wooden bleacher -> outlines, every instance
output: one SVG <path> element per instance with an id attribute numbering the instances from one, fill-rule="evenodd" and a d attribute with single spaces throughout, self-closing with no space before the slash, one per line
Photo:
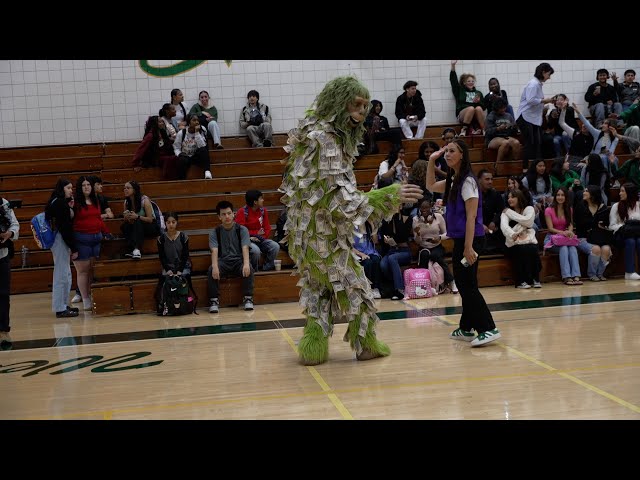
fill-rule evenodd
<path id="1" fill-rule="evenodd" d="M 219 224 L 219 219 L 212 211 L 220 200 L 230 200 L 237 209 L 245 204 L 244 193 L 251 188 L 262 190 L 273 229 L 283 207 L 277 189 L 282 180 L 285 134 L 274 135 L 275 144 L 270 148 L 251 149 L 246 137 L 224 138 L 225 150 L 210 150 L 213 179 L 204 181 L 202 169 L 192 166 L 185 181 L 164 181 L 159 170 L 152 168 L 134 172 L 129 164 L 138 142 L 106 144 L 4 149 L 0 151 L 0 190 L 4 198 L 23 201 L 23 206 L 15 211 L 21 225 L 21 237 L 16 243 L 16 255 L 12 260 L 12 294 L 51 291 L 53 259 L 48 250 L 39 250 L 31 234 L 29 220 L 43 209 L 57 180 L 61 175 L 75 182 L 79 175 L 97 174 L 102 176 L 105 196 L 113 198 L 110 206 L 116 215 L 123 213 L 123 183 L 133 179 L 142 184 L 143 192 L 156 201 L 163 212 L 174 211 L 180 213 L 180 229 L 189 233 L 193 265 L 193 283 L 200 300 L 199 306 L 207 307 L 206 272 L 211 260 L 208 247 L 208 230 Z M 123 238 L 103 242 L 100 259 L 95 264 L 95 282 L 93 286 L 94 312 L 103 316 L 155 310 L 153 296 L 160 267 L 154 238 L 145 240 L 142 259 L 137 262 L 122 256 L 128 250 Z M 284 269 L 279 272 L 258 272 L 255 277 L 255 303 L 293 301 L 298 299 L 297 277 L 291 275 L 293 262 L 282 250 L 279 255 Z M 474 173 L 485 167 L 494 174 L 494 187 L 499 191 L 505 191 L 508 176 L 521 173 L 521 159 L 497 164 L 493 155 L 485 150 L 483 136 L 471 136 L 463 138 L 470 147 L 470 156 Z M 480 286 L 506 285 L 513 284 L 511 262 L 502 255 L 484 255 L 478 272 Z M 367 191 L 391 146 L 388 142 L 378 142 L 381 154 L 360 157 L 354 166 L 358 187 Z M 449 125 L 459 130 L 457 124 L 428 127 L 424 139 L 403 141 L 409 163 L 415 159 L 421 142 L 431 140 L 442 146 L 441 131 Z M 238 304 L 240 300 L 239 279 L 222 280 L 220 286 L 222 306 Z M 541 280 L 554 281 L 559 279 L 559 263 L 553 255 L 543 255 Z M 622 255 L 616 255 L 607 273 L 613 275 L 623 274 Z M 106 221 L 108 227 L 115 236 L 120 236 L 121 218 Z M 618 155 L 621 165 L 632 156 L 623 154 L 619 145 Z M 445 243 L 445 248 L 450 255 L 452 245 Z M 23 260 L 21 253 L 23 247 L 28 250 Z M 585 272 L 585 259 L 581 254 L 580 259 Z"/>

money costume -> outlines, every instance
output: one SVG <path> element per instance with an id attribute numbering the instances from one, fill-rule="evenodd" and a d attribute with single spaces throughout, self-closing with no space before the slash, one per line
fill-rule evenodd
<path id="1" fill-rule="evenodd" d="M 399 184 L 366 193 L 358 190 L 353 170 L 357 146 L 365 131 L 363 121 L 368 109 L 369 91 L 355 77 L 338 77 L 327 84 L 299 124 L 298 128 L 290 131 L 286 149 L 289 154 L 280 191 L 285 194 L 280 200 L 289 208 L 285 228 L 288 233 L 289 253 L 301 278 L 297 285 L 301 287 L 300 302 L 307 321 L 298 349 L 301 362 L 306 365 L 320 364 L 328 360 L 328 337 L 332 334 L 334 322 L 347 320 L 349 325 L 344 338 L 356 352 L 358 361 L 390 355 L 390 347 L 376 339 L 375 328 L 378 319 L 369 282 L 360 264 L 352 254 L 354 225 L 362 225 L 368 220 L 375 224 L 392 217 L 400 205 Z"/>

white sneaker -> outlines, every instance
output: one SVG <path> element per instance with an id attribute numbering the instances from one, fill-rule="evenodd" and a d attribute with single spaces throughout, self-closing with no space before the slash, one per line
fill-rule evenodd
<path id="1" fill-rule="evenodd" d="M 136 249 L 133 250 L 132 254 L 132 258 L 135 259 L 139 259 L 141 258 L 141 254 L 140 250 L 136 248 Z"/>
<path id="2" fill-rule="evenodd" d="M 541 282 L 537 281 L 534 280 L 533 284 L 533 288 L 542 288 Z"/>
<path id="3" fill-rule="evenodd" d="M 497 328 L 495 329 L 486 331 L 479 334 L 471 343 L 471 347 L 475 347 L 483 345 L 501 338 L 501 334 Z"/>
<path id="4" fill-rule="evenodd" d="M 208 169 L 206 172 L 205 170 L 204 177 L 206 179 L 212 179 L 212 175 L 210 171 Z"/>
<path id="5" fill-rule="evenodd" d="M 531 287 L 532 286 L 526 283 L 527 282 L 522 282 L 519 286 L 518 284 L 516 288 L 523 289 L 530 289 Z"/>
<path id="6" fill-rule="evenodd" d="M 634 272 L 632 273 L 625 273 L 625 280 L 640 280 L 640 275 L 637 275 L 639 274 Z"/>
<path id="7" fill-rule="evenodd" d="M 454 280 L 450 283 L 450 287 L 453 294 L 457 294 L 459 292 L 455 282 L 455 280 Z"/>
<path id="8" fill-rule="evenodd" d="M 372 290 L 373 298 L 376 299 L 381 299 L 381 295 L 378 288 L 373 288 Z"/>
<path id="9" fill-rule="evenodd" d="M 615 181 L 612 186 L 611 188 L 615 189 L 619 189 L 621 186 L 619 180 L 615 180 Z"/>
<path id="10" fill-rule="evenodd" d="M 78 303 L 82 302 L 82 297 L 81 295 L 76 293 L 73 298 L 72 297 L 71 303 Z"/>

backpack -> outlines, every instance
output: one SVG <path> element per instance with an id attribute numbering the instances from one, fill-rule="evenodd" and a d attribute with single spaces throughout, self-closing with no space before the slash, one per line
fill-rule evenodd
<path id="1" fill-rule="evenodd" d="M 167 276 L 162 287 L 160 301 L 157 312 L 159 316 L 170 316 L 185 315 L 193 313 L 197 314 L 196 310 L 197 302 L 197 296 L 191 284 L 190 279 L 179 275 Z M 192 292 L 192 297 L 188 294 Z"/>
<path id="2" fill-rule="evenodd" d="M 159 227 L 161 232 L 164 232 L 166 229 L 165 221 L 162 213 L 159 207 L 156 202 L 152 201 L 148 196 L 144 195 L 141 198 L 142 203 L 145 198 L 150 202 L 155 216 L 155 220 Z M 126 208 L 126 199 L 125 202 L 125 210 Z"/>
<path id="3" fill-rule="evenodd" d="M 261 125 L 264 121 L 263 116 L 260 110 L 260 106 L 261 105 L 257 104 L 257 108 L 252 108 L 249 112 L 249 124 L 252 125 L 257 126 Z M 268 115 L 268 105 L 265 110 L 265 116 Z"/>
<path id="4" fill-rule="evenodd" d="M 50 222 L 46 218 L 45 212 L 42 212 L 32 217 L 30 226 L 35 240 L 39 248 L 44 249 L 50 249 L 54 243 L 57 232 L 57 230 L 53 229 Z M 58 198 L 54 198 L 51 203 L 55 202 Z"/>
<path id="5" fill-rule="evenodd" d="M 428 264 L 428 269 L 430 273 L 431 285 L 435 290 L 437 295 L 438 294 L 445 290 L 444 271 L 441 265 L 434 261 L 430 260 Z"/>
<path id="6" fill-rule="evenodd" d="M 436 290 L 432 288 L 429 269 L 424 269 L 419 268 L 415 269 L 404 269 L 405 298 L 413 299 L 420 298 L 428 298 L 436 294 Z"/>

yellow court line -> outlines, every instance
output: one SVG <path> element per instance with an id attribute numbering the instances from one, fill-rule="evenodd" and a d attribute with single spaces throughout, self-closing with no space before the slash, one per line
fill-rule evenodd
<path id="1" fill-rule="evenodd" d="M 621 368 L 640 367 L 640 363 L 627 363 L 578 368 L 563 370 L 541 371 L 521 373 L 467 377 L 456 379 L 449 378 L 422 382 L 370 386 L 346 388 L 336 390 L 293 393 L 212 400 L 208 400 L 197 402 L 185 402 L 170 404 L 124 408 L 118 408 L 107 411 L 96 411 L 69 413 L 59 415 L 26 417 L 25 420 L 37 420 L 60 419 L 89 416 L 104 416 L 108 413 L 112 416 L 116 414 L 122 414 L 138 412 L 146 412 L 217 405 L 245 402 L 269 401 L 273 400 L 310 397 L 324 395 L 328 393 L 337 394 L 356 393 L 374 390 L 384 390 L 421 387 L 437 385 L 452 384 L 463 382 L 483 382 L 495 380 L 537 377 L 559 374 L 564 374 L 571 371 L 576 372 L 592 371 L 597 370 L 602 371 Z"/>
<path id="2" fill-rule="evenodd" d="M 573 376 L 567 373 L 560 371 L 553 367 L 544 363 L 512 347 L 506 345 L 501 342 L 497 342 L 501 347 L 535 364 L 586 388 L 591 391 L 617 403 L 622 406 L 631 410 L 636 413 L 640 413 L 640 407 L 639 407 L 605 391 Z"/>
<path id="3" fill-rule="evenodd" d="M 113 413 L 114 412 L 110 410 L 103 412 L 103 420 L 112 420 Z"/>
<path id="4" fill-rule="evenodd" d="M 328 397 L 345 420 L 346 419 L 353 420 L 353 417 L 348 410 L 340 400 L 335 393 L 331 393 L 332 391 L 328 384 L 324 380 L 318 371 L 312 366 L 307 366 L 308 370 L 316 381 L 319 384 L 323 391 L 328 393 Z M 298 351 L 294 341 L 285 329 L 280 328 L 279 330 L 281 334 L 297 355 Z M 266 312 L 270 319 L 277 322 L 277 317 L 269 309 Z"/>

